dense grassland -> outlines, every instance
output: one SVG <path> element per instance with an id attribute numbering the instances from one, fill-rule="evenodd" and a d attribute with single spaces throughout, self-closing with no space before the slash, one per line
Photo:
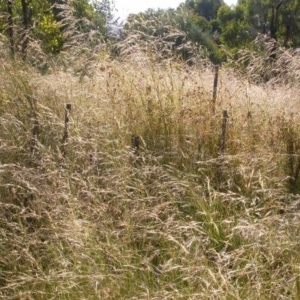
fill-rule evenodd
<path id="1" fill-rule="evenodd" d="M 135 55 L 121 61 L 113 61 L 103 56 L 78 75 L 73 68 L 62 68 L 61 64 L 49 63 L 47 72 L 43 74 L 27 64 L 11 60 L 3 54 L 0 64 L 0 299 L 11 299 L 298 299 L 300 295 L 300 203 L 298 178 L 300 166 L 299 90 L 292 85 L 268 84 L 254 85 L 224 66 L 220 71 L 218 93 L 215 111 L 211 107 L 213 72 L 208 64 L 189 67 L 175 62 L 158 63 L 145 56 Z M 63 146 L 65 103 L 72 104 L 67 143 Z M 137 136 L 141 139 L 139 149 L 132 149 L 132 139 Z M 228 118 L 223 118 L 223 111 L 227 110 Z"/>

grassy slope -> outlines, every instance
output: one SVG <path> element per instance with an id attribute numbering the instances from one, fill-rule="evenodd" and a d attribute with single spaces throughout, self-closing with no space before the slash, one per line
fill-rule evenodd
<path id="1" fill-rule="evenodd" d="M 277 86 L 252 86 L 222 69 L 220 76 L 220 84 L 216 114 L 211 114 L 210 103 L 213 76 L 210 70 L 184 67 L 174 64 L 163 66 L 144 61 L 103 62 L 94 66 L 94 75 L 80 78 L 54 68 L 48 75 L 41 75 L 28 67 L 15 63 L 1 61 L 0 106 L 0 297 L 4 299 L 290 299 L 300 297 L 299 264 L 299 230 L 300 226 L 298 186 L 289 184 L 289 176 L 297 164 L 292 154 L 291 145 L 297 150 L 299 139 L 298 119 L 299 91 Z M 64 159 L 59 149 L 63 133 L 64 103 L 72 103 L 69 144 Z M 225 155 L 219 153 L 223 109 L 229 110 Z M 130 147 L 132 134 L 143 137 L 137 158 Z M 38 127 L 37 143 L 31 138 L 34 124 Z"/>

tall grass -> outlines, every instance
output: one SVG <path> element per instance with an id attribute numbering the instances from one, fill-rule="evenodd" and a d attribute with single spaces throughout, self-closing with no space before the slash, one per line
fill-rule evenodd
<path id="1" fill-rule="evenodd" d="M 215 114 L 211 109 L 213 74 L 207 65 L 190 67 L 174 62 L 156 63 L 151 57 L 138 53 L 121 61 L 113 61 L 104 57 L 88 66 L 93 72 L 78 75 L 53 63 L 47 74 L 42 75 L 35 69 L 27 65 L 1 57 L 0 118 L 0 297 L 6 299 L 299 299 L 299 195 L 299 182 L 289 180 L 296 170 L 299 145 L 299 117 L 297 111 L 299 93 L 296 89 L 271 85 L 257 86 L 235 76 L 230 70 L 221 69 Z M 64 128 L 65 103 L 72 103 L 69 140 L 63 157 L 60 149 Z M 225 151 L 220 151 L 223 109 L 228 111 L 228 118 Z M 141 144 L 137 154 L 131 147 L 131 136 L 140 136 Z"/>

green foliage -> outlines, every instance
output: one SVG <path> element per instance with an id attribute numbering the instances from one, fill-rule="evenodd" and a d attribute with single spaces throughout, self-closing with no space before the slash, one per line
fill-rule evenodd
<path id="1" fill-rule="evenodd" d="M 203 17 L 208 20 L 212 29 L 209 34 L 216 37 L 215 41 L 219 44 L 223 44 L 226 48 L 235 53 L 244 48 L 253 49 L 253 42 L 258 34 L 276 34 L 279 45 L 297 47 L 300 45 L 300 19 L 298 18 L 300 10 L 300 2 L 296 0 L 282 2 L 278 1 L 265 0 L 261 1 L 255 0 L 240 0 L 235 7 L 228 7 L 223 1 L 203 0 L 187 0 L 184 5 L 190 9 L 194 15 Z M 197 22 L 193 19 L 192 23 L 198 28 Z M 215 54 L 217 51 L 210 49 L 210 53 Z M 201 36 L 198 32 L 196 36 Z"/>
<path id="2" fill-rule="evenodd" d="M 238 2 L 237 7 L 240 7 L 244 12 L 245 17 L 244 19 L 247 23 L 255 32 L 255 33 L 260 32 L 258 33 L 268 34 L 271 29 L 273 8 L 277 8 L 275 22 L 277 34 L 277 38 L 280 44 L 286 46 L 290 45 L 293 47 L 298 47 L 300 44 L 299 36 L 300 28 L 300 21 L 299 17 L 300 9 L 300 3 L 298 0 L 284 1 L 278 1 L 266 0 L 262 1 L 254 0 L 242 0 Z"/>
<path id="3" fill-rule="evenodd" d="M 44 50 L 49 53 L 58 53 L 61 49 L 63 45 L 63 37 L 62 33 L 60 29 L 61 25 L 58 21 L 56 21 L 53 13 L 51 13 L 47 15 L 46 14 L 42 16 L 40 21 L 35 29 L 37 37 L 44 41 L 42 45 Z"/>
<path id="4" fill-rule="evenodd" d="M 225 54 L 218 48 L 218 38 L 220 27 L 219 21 L 217 18 L 218 11 L 222 6 L 224 2 L 216 0 L 201 0 L 197 1 L 191 0 L 187 0 L 184 5 L 184 6 L 188 12 L 186 33 L 189 39 L 202 45 L 208 50 L 209 57 L 213 63 L 218 64 L 225 60 L 226 58 Z"/>
<path id="5" fill-rule="evenodd" d="M 79 21 L 76 23 L 77 29 L 83 32 L 88 32 L 94 30 L 99 30 L 99 32 L 103 35 L 105 35 L 107 18 L 106 14 L 108 14 L 111 12 L 107 11 L 103 12 L 103 11 L 92 5 L 86 0 L 80 0 L 78 1 L 73 1 L 72 6 L 74 10 L 74 17 Z"/>
<path id="6" fill-rule="evenodd" d="M 181 25 L 180 26 L 179 28 L 185 32 L 186 32 L 188 38 L 194 42 L 198 42 L 201 43 L 201 34 L 198 34 L 204 32 L 209 33 L 212 29 L 210 23 L 202 16 L 195 14 L 192 10 L 182 9 L 177 11 L 176 18 L 175 22 Z"/>
<path id="7" fill-rule="evenodd" d="M 22 35 L 30 36 L 31 40 L 39 40 L 44 51 L 48 53 L 58 53 L 62 48 L 69 35 L 64 32 L 71 29 L 83 33 L 88 33 L 97 30 L 101 36 L 106 36 L 106 23 L 107 19 L 111 14 L 110 0 L 101 1 L 97 1 L 91 4 L 88 0 L 72 1 L 67 2 L 59 0 L 57 1 L 53 0 L 27 1 L 27 10 L 26 15 L 29 21 L 28 28 L 24 28 L 23 19 L 23 12 L 21 0 L 12 1 L 14 29 L 14 35 L 15 47 L 18 48 L 18 44 L 22 39 Z M 3 18 L 0 18 L 0 32 L 8 35 L 8 5 L 6 0 L 0 3 L 0 12 L 3 14 Z M 91 42 L 94 43 L 94 38 Z"/>
<path id="8" fill-rule="evenodd" d="M 189 43 L 207 49 L 209 58 L 215 63 L 219 63 L 224 60 L 224 56 L 219 49 L 212 36 L 212 27 L 209 21 L 202 16 L 196 14 L 193 10 L 183 6 L 182 6 L 175 10 L 172 9 L 168 10 L 148 10 L 147 12 L 129 16 L 126 24 L 125 25 L 125 29 L 128 34 L 135 32 L 144 33 L 141 38 L 144 40 L 151 39 L 151 37 L 166 37 L 168 41 L 173 43 L 172 48 L 176 49 L 181 48 L 179 51 L 184 59 L 189 59 L 192 55 L 190 51 L 186 51 L 185 45 Z"/>
<path id="9" fill-rule="evenodd" d="M 96 0 L 92 0 L 91 2 L 93 6 L 96 11 L 97 12 L 102 15 L 109 19 L 113 17 L 113 12 L 115 9 L 115 5 L 113 0 L 101 0 L 103 1 Z"/>
<path id="10" fill-rule="evenodd" d="M 186 0 L 185 5 L 190 8 L 198 15 L 202 16 L 208 20 L 209 21 L 216 19 L 218 10 L 221 5 L 224 4 L 223 0 Z"/>
<path id="11" fill-rule="evenodd" d="M 234 54 L 243 48 L 254 49 L 254 40 L 258 34 L 270 35 L 277 40 L 277 45 L 296 48 L 300 46 L 300 1 L 296 0 L 285 1 L 261 0 L 240 0 L 235 7 L 228 7 L 223 0 L 186 0 L 177 9 L 163 10 L 149 10 L 145 13 L 130 16 L 125 27 L 125 31 L 138 31 L 145 34 L 142 39 L 146 40 L 146 35 L 154 37 L 167 37 L 168 41 L 173 43 L 177 50 L 180 45 L 184 47 L 189 43 L 200 46 L 206 49 L 211 60 L 215 63 L 219 63 L 225 60 L 226 56 L 219 46 L 223 45 L 228 53 Z M 23 22 L 22 0 L 16 0 L 12 2 L 13 6 L 14 38 L 9 41 L 15 41 L 15 49 L 22 49 L 20 43 L 24 40 L 24 36 L 30 36 L 30 40 L 39 40 L 43 50 L 48 53 L 58 53 L 64 46 L 68 47 L 74 42 L 67 40 L 76 33 L 82 33 L 87 34 L 86 38 L 92 46 L 110 38 L 107 34 L 107 21 L 113 17 L 114 4 L 113 0 L 91 1 L 85 0 L 73 1 L 53 0 L 27 1 L 28 10 L 26 14 L 30 21 L 25 30 Z M 1 19 L 0 17 L 0 32 L 6 35 L 11 34 L 8 23 L 8 2 L 3 0 L 0 4 Z M 190 58 L 189 51 L 182 50 L 182 58 Z M 73 35 L 68 32 L 73 30 Z"/>
<path id="12" fill-rule="evenodd" d="M 226 5 L 220 7 L 218 14 L 218 18 L 220 26 L 220 35 L 219 37 L 221 42 L 232 49 L 239 49 L 245 46 L 251 42 L 252 38 L 250 30 L 248 24 L 244 20 L 244 15 L 243 10 L 239 7 L 231 8 Z"/>

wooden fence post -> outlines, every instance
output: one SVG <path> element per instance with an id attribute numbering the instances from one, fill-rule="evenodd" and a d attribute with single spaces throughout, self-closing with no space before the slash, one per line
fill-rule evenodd
<path id="1" fill-rule="evenodd" d="M 291 128 L 286 134 L 287 134 L 286 146 L 287 152 L 287 164 L 289 180 L 288 183 L 289 192 L 295 194 L 297 193 L 299 187 L 297 186 L 298 184 L 299 175 L 300 171 L 300 159 L 296 152 L 296 145 L 295 147 L 296 141 L 294 136 L 294 132 Z"/>
<path id="2" fill-rule="evenodd" d="M 204 160 L 203 159 L 203 146 L 201 142 L 199 142 L 198 145 L 198 150 L 197 157 L 198 161 Z"/>
<path id="3" fill-rule="evenodd" d="M 66 150 L 65 148 L 68 142 L 69 136 L 69 126 L 71 110 L 71 104 L 66 104 L 65 111 L 65 123 L 63 136 L 61 146 L 61 151 L 64 158 L 66 154 Z"/>
<path id="4" fill-rule="evenodd" d="M 141 140 L 140 136 L 136 136 L 134 134 L 131 138 L 131 146 L 133 151 L 133 155 L 132 162 L 134 166 L 140 165 L 141 161 L 139 154 Z"/>
<path id="5" fill-rule="evenodd" d="M 227 110 L 224 110 L 223 113 L 222 124 L 222 128 L 220 144 L 220 154 L 224 154 L 226 146 L 226 139 L 227 125 L 227 121 L 229 117 Z"/>
<path id="6" fill-rule="evenodd" d="M 132 136 L 131 140 L 132 148 L 133 150 L 135 155 L 138 155 L 139 154 L 140 142 L 140 137 L 138 136 Z"/>
<path id="7" fill-rule="evenodd" d="M 214 72 L 215 70 L 214 76 L 213 91 L 212 108 L 212 112 L 215 113 L 216 104 L 217 94 L 218 83 L 219 71 L 219 65 L 215 65 Z"/>
<path id="8" fill-rule="evenodd" d="M 30 148 L 31 154 L 34 155 L 35 151 L 37 148 L 38 138 L 39 128 L 39 124 L 37 110 L 37 99 L 34 97 L 30 97 L 29 102 L 30 100 L 31 109 L 32 127 L 32 138 Z"/>
<path id="9" fill-rule="evenodd" d="M 35 150 L 37 150 L 38 141 L 39 127 L 40 127 L 38 119 L 37 106 L 37 100 L 38 100 L 34 95 L 26 94 L 25 93 L 25 97 L 28 102 L 30 109 L 30 114 L 29 114 L 31 125 L 32 123 L 31 132 L 32 134 L 29 145 L 30 149 L 30 152 L 32 156 L 35 154 Z"/>
<path id="10" fill-rule="evenodd" d="M 222 120 L 222 124 L 220 140 L 219 151 L 219 155 L 217 164 L 217 168 L 216 177 L 217 181 L 218 189 L 222 189 L 222 184 L 224 181 L 223 177 L 224 175 L 223 170 L 224 160 L 224 156 L 226 145 L 226 139 L 227 125 L 227 121 L 229 117 L 228 114 L 227 110 L 224 110 L 223 113 Z"/>

